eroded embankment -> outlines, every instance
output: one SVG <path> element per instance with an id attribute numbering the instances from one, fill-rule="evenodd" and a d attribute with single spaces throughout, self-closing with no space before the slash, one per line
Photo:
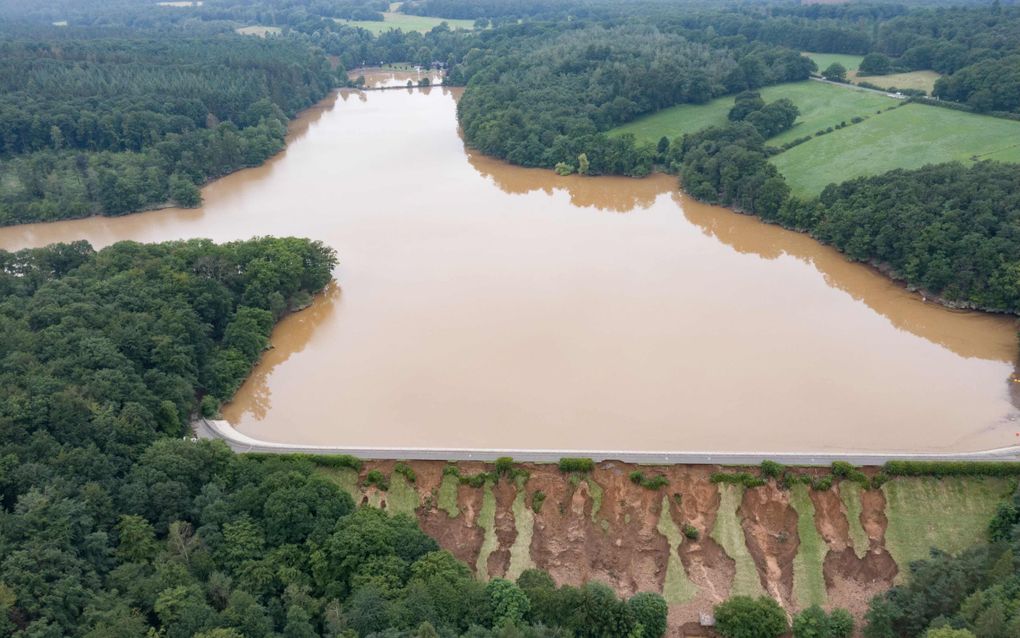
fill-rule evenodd
<path id="1" fill-rule="evenodd" d="M 756 488 L 712 483 L 711 476 L 719 467 L 700 465 L 653 467 L 603 461 L 590 473 L 563 473 L 554 464 L 515 464 L 513 473 L 492 481 L 492 464 L 462 461 L 454 466 L 439 461 L 409 461 L 414 481 L 395 471 L 394 461 L 368 461 L 359 475 L 348 469 L 321 469 L 353 494 L 358 502 L 416 515 L 424 530 L 481 576 L 514 578 L 532 566 L 548 571 L 559 584 L 578 585 L 590 580 L 604 581 L 624 596 L 643 590 L 662 592 L 670 604 L 670 636 L 698 636 L 698 616 L 732 594 L 772 595 L 790 614 L 813 603 L 848 609 L 860 620 L 871 596 L 890 587 L 900 571 L 892 556 L 914 555 L 923 544 L 951 547 L 979 540 L 977 531 L 990 517 L 997 499 L 1009 491 L 1008 482 L 975 479 L 974 490 L 988 495 L 978 506 L 971 502 L 964 513 L 972 523 L 945 531 L 936 524 L 948 504 L 901 498 L 900 493 L 939 493 L 942 484 L 932 479 L 897 479 L 878 489 L 866 489 L 846 480 L 821 491 L 802 484 L 783 490 L 773 482 Z M 891 514 L 917 547 L 886 546 Z M 640 486 L 629 478 L 637 468 L 649 477 L 663 476 L 669 483 L 658 490 Z M 363 485 L 365 474 L 376 468 L 391 478 L 388 491 Z M 895 513 L 888 512 L 887 494 L 895 495 Z M 823 475 L 826 469 L 802 469 L 803 474 Z"/>

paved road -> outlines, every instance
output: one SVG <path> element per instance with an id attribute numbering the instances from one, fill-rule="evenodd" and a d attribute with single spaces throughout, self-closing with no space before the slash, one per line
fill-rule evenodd
<path id="1" fill-rule="evenodd" d="M 890 460 L 947 461 L 1020 461 L 1020 446 L 968 453 L 849 453 L 845 454 L 825 452 L 805 453 L 657 452 L 626 451 L 510 449 L 370 448 L 357 448 L 295 445 L 260 441 L 238 432 L 225 421 L 200 419 L 194 423 L 195 433 L 200 438 L 224 440 L 235 452 L 334 454 L 349 454 L 364 459 L 441 460 L 471 460 L 492 461 L 503 456 L 509 456 L 519 461 L 542 462 L 555 462 L 564 457 L 585 457 L 597 461 L 610 460 L 648 464 L 693 464 L 756 465 L 767 459 L 787 465 L 808 466 L 830 465 L 834 461 L 846 461 L 859 466 L 881 465 Z"/>

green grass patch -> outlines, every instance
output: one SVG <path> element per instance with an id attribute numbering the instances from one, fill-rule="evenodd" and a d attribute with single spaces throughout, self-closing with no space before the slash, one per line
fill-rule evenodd
<path id="1" fill-rule="evenodd" d="M 927 164 L 955 161 L 970 163 L 977 159 L 989 159 L 1007 162 L 1020 162 L 1020 122 L 919 104 L 907 104 L 899 108 L 873 116 L 863 122 L 811 140 L 775 156 L 771 160 L 785 177 L 794 193 L 803 196 L 817 195 L 830 183 L 842 182 L 859 176 L 880 174 L 897 168 L 910 169 L 922 167 Z"/>
<path id="2" fill-rule="evenodd" d="M 698 593 L 698 587 L 689 579 L 678 554 L 678 549 L 684 541 L 684 536 L 670 515 L 670 504 L 669 497 L 663 496 L 661 509 L 657 529 L 667 540 L 669 544 L 669 555 L 663 588 L 663 596 L 668 604 L 676 604 L 688 602 L 694 599 Z"/>
<path id="3" fill-rule="evenodd" d="M 319 466 L 317 471 L 350 495 L 355 504 L 359 504 L 363 495 L 359 482 L 359 474 L 356 470 L 346 467 L 331 467 Z"/>
<path id="4" fill-rule="evenodd" d="M 523 485 L 519 485 L 512 507 L 517 535 L 510 549 L 510 561 L 505 578 L 515 581 L 524 570 L 535 567 L 530 552 L 530 546 L 532 542 L 534 527 L 534 512 L 531 508 L 527 507 L 525 502 L 527 493 Z"/>
<path id="5" fill-rule="evenodd" d="M 930 70 L 919 70 L 910 72 L 891 74 L 879 76 L 856 76 L 852 79 L 855 83 L 866 82 L 887 89 L 910 89 L 921 90 L 930 94 L 933 90 L 936 80 L 942 76 L 938 73 Z"/>
<path id="6" fill-rule="evenodd" d="M 901 581 L 906 576 L 910 562 L 928 557 L 930 548 L 934 547 L 953 554 L 987 540 L 987 527 L 997 507 L 1015 488 L 1015 480 L 1002 478 L 901 478 L 891 480 L 882 486 L 886 499 L 886 514 L 889 521 L 885 536 L 885 545 L 900 569 L 897 580 Z"/>
<path id="7" fill-rule="evenodd" d="M 487 565 L 488 557 L 498 546 L 498 540 L 495 529 L 496 500 L 490 483 L 486 482 L 483 488 L 483 501 L 475 523 L 485 531 L 484 538 L 476 563 L 476 574 L 479 578 L 488 579 Z"/>
<path id="8" fill-rule="evenodd" d="M 394 29 L 400 29 L 405 32 L 415 31 L 425 33 L 444 22 L 453 30 L 464 29 L 473 29 L 475 21 L 464 19 L 450 19 L 412 15 L 394 12 L 383 12 L 383 21 L 356 21 L 336 19 L 339 23 L 364 29 L 376 35 Z"/>
<path id="9" fill-rule="evenodd" d="M 802 55 L 811 59 L 816 63 L 819 73 L 834 63 L 838 63 L 844 66 L 848 72 L 855 71 L 859 68 L 860 63 L 864 56 L 847 54 L 818 53 L 810 52 L 802 52 Z"/>
<path id="10" fill-rule="evenodd" d="M 460 482 L 458 476 L 452 474 L 444 473 L 438 492 L 438 506 L 440 510 L 445 511 L 450 518 L 456 518 L 461 512 L 457 501 Z"/>
<path id="11" fill-rule="evenodd" d="M 746 546 L 746 541 L 737 510 L 741 504 L 744 488 L 736 485 L 719 483 L 718 487 L 721 499 L 720 505 L 710 537 L 720 545 L 729 557 L 735 561 L 736 572 L 730 596 L 744 595 L 757 596 L 765 594 L 754 562 Z"/>
<path id="12" fill-rule="evenodd" d="M 600 485 L 591 478 L 587 478 L 585 481 L 592 499 L 591 519 L 593 523 L 599 524 L 598 517 L 603 502 L 604 492 Z"/>
<path id="13" fill-rule="evenodd" d="M 844 481 L 839 484 L 839 494 L 847 514 L 849 529 L 849 535 L 854 552 L 859 558 L 863 558 L 870 546 L 870 541 L 861 521 L 861 516 L 863 508 L 861 498 L 861 486 L 854 482 Z"/>
<path id="14" fill-rule="evenodd" d="M 799 607 L 804 608 L 814 604 L 824 605 L 828 602 L 823 570 L 824 559 L 828 548 L 815 525 L 815 508 L 809 494 L 809 487 L 799 482 L 791 488 L 791 503 L 798 515 L 798 525 L 799 547 L 793 563 L 793 595 Z"/>
<path id="15" fill-rule="evenodd" d="M 418 508 L 421 504 L 419 496 L 417 491 L 404 475 L 395 473 L 390 479 L 390 486 L 387 495 L 388 508 L 391 513 L 405 513 L 413 516 Z"/>
<path id="16" fill-rule="evenodd" d="M 799 108 L 800 114 L 792 128 L 770 139 L 768 144 L 777 146 L 801 137 L 812 135 L 818 130 L 849 121 L 853 118 L 874 115 L 875 111 L 900 103 L 895 99 L 871 92 L 813 81 L 805 81 L 765 87 L 759 91 L 766 103 L 787 97 Z M 702 105 L 682 105 L 662 110 L 611 130 L 608 135 L 634 134 L 637 140 L 656 143 L 663 135 L 672 140 L 685 133 L 694 132 L 710 126 L 721 126 L 727 122 L 727 116 L 734 103 L 734 96 L 726 96 Z"/>

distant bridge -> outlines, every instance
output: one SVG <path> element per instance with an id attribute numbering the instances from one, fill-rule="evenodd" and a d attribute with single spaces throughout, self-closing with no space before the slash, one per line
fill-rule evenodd
<path id="1" fill-rule="evenodd" d="M 596 461 L 614 460 L 624 462 L 655 465 L 694 464 L 725 465 L 758 465 L 765 459 L 793 466 L 826 466 L 835 461 L 844 461 L 860 466 L 877 466 L 893 460 L 924 461 L 1009 461 L 1020 462 L 1020 445 L 982 451 L 941 453 L 861 452 L 840 453 L 824 452 L 763 453 L 755 452 L 708 452 L 688 451 L 680 452 L 522 449 L 359 447 L 320 446 L 267 442 L 250 437 L 238 431 L 225 420 L 199 419 L 192 424 L 198 438 L 223 440 L 234 452 L 283 453 L 299 453 L 323 455 L 349 454 L 362 459 L 463 461 L 493 461 L 498 458 L 508 456 L 517 461 L 557 463 L 563 457 L 591 458 Z"/>

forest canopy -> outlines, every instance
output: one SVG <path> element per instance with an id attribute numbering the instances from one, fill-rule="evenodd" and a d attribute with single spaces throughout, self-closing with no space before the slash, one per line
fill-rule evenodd
<path id="1" fill-rule="evenodd" d="M 240 168 L 260 164 L 283 147 L 288 118 L 320 99 L 339 82 L 325 57 L 297 41 L 225 36 L 197 39 L 143 37 L 107 39 L 95 38 L 55 42 L 27 41 L 0 42 L 0 225 L 88 216 L 99 213 L 116 215 L 172 203 L 192 207 L 200 203 L 199 184 Z"/>

